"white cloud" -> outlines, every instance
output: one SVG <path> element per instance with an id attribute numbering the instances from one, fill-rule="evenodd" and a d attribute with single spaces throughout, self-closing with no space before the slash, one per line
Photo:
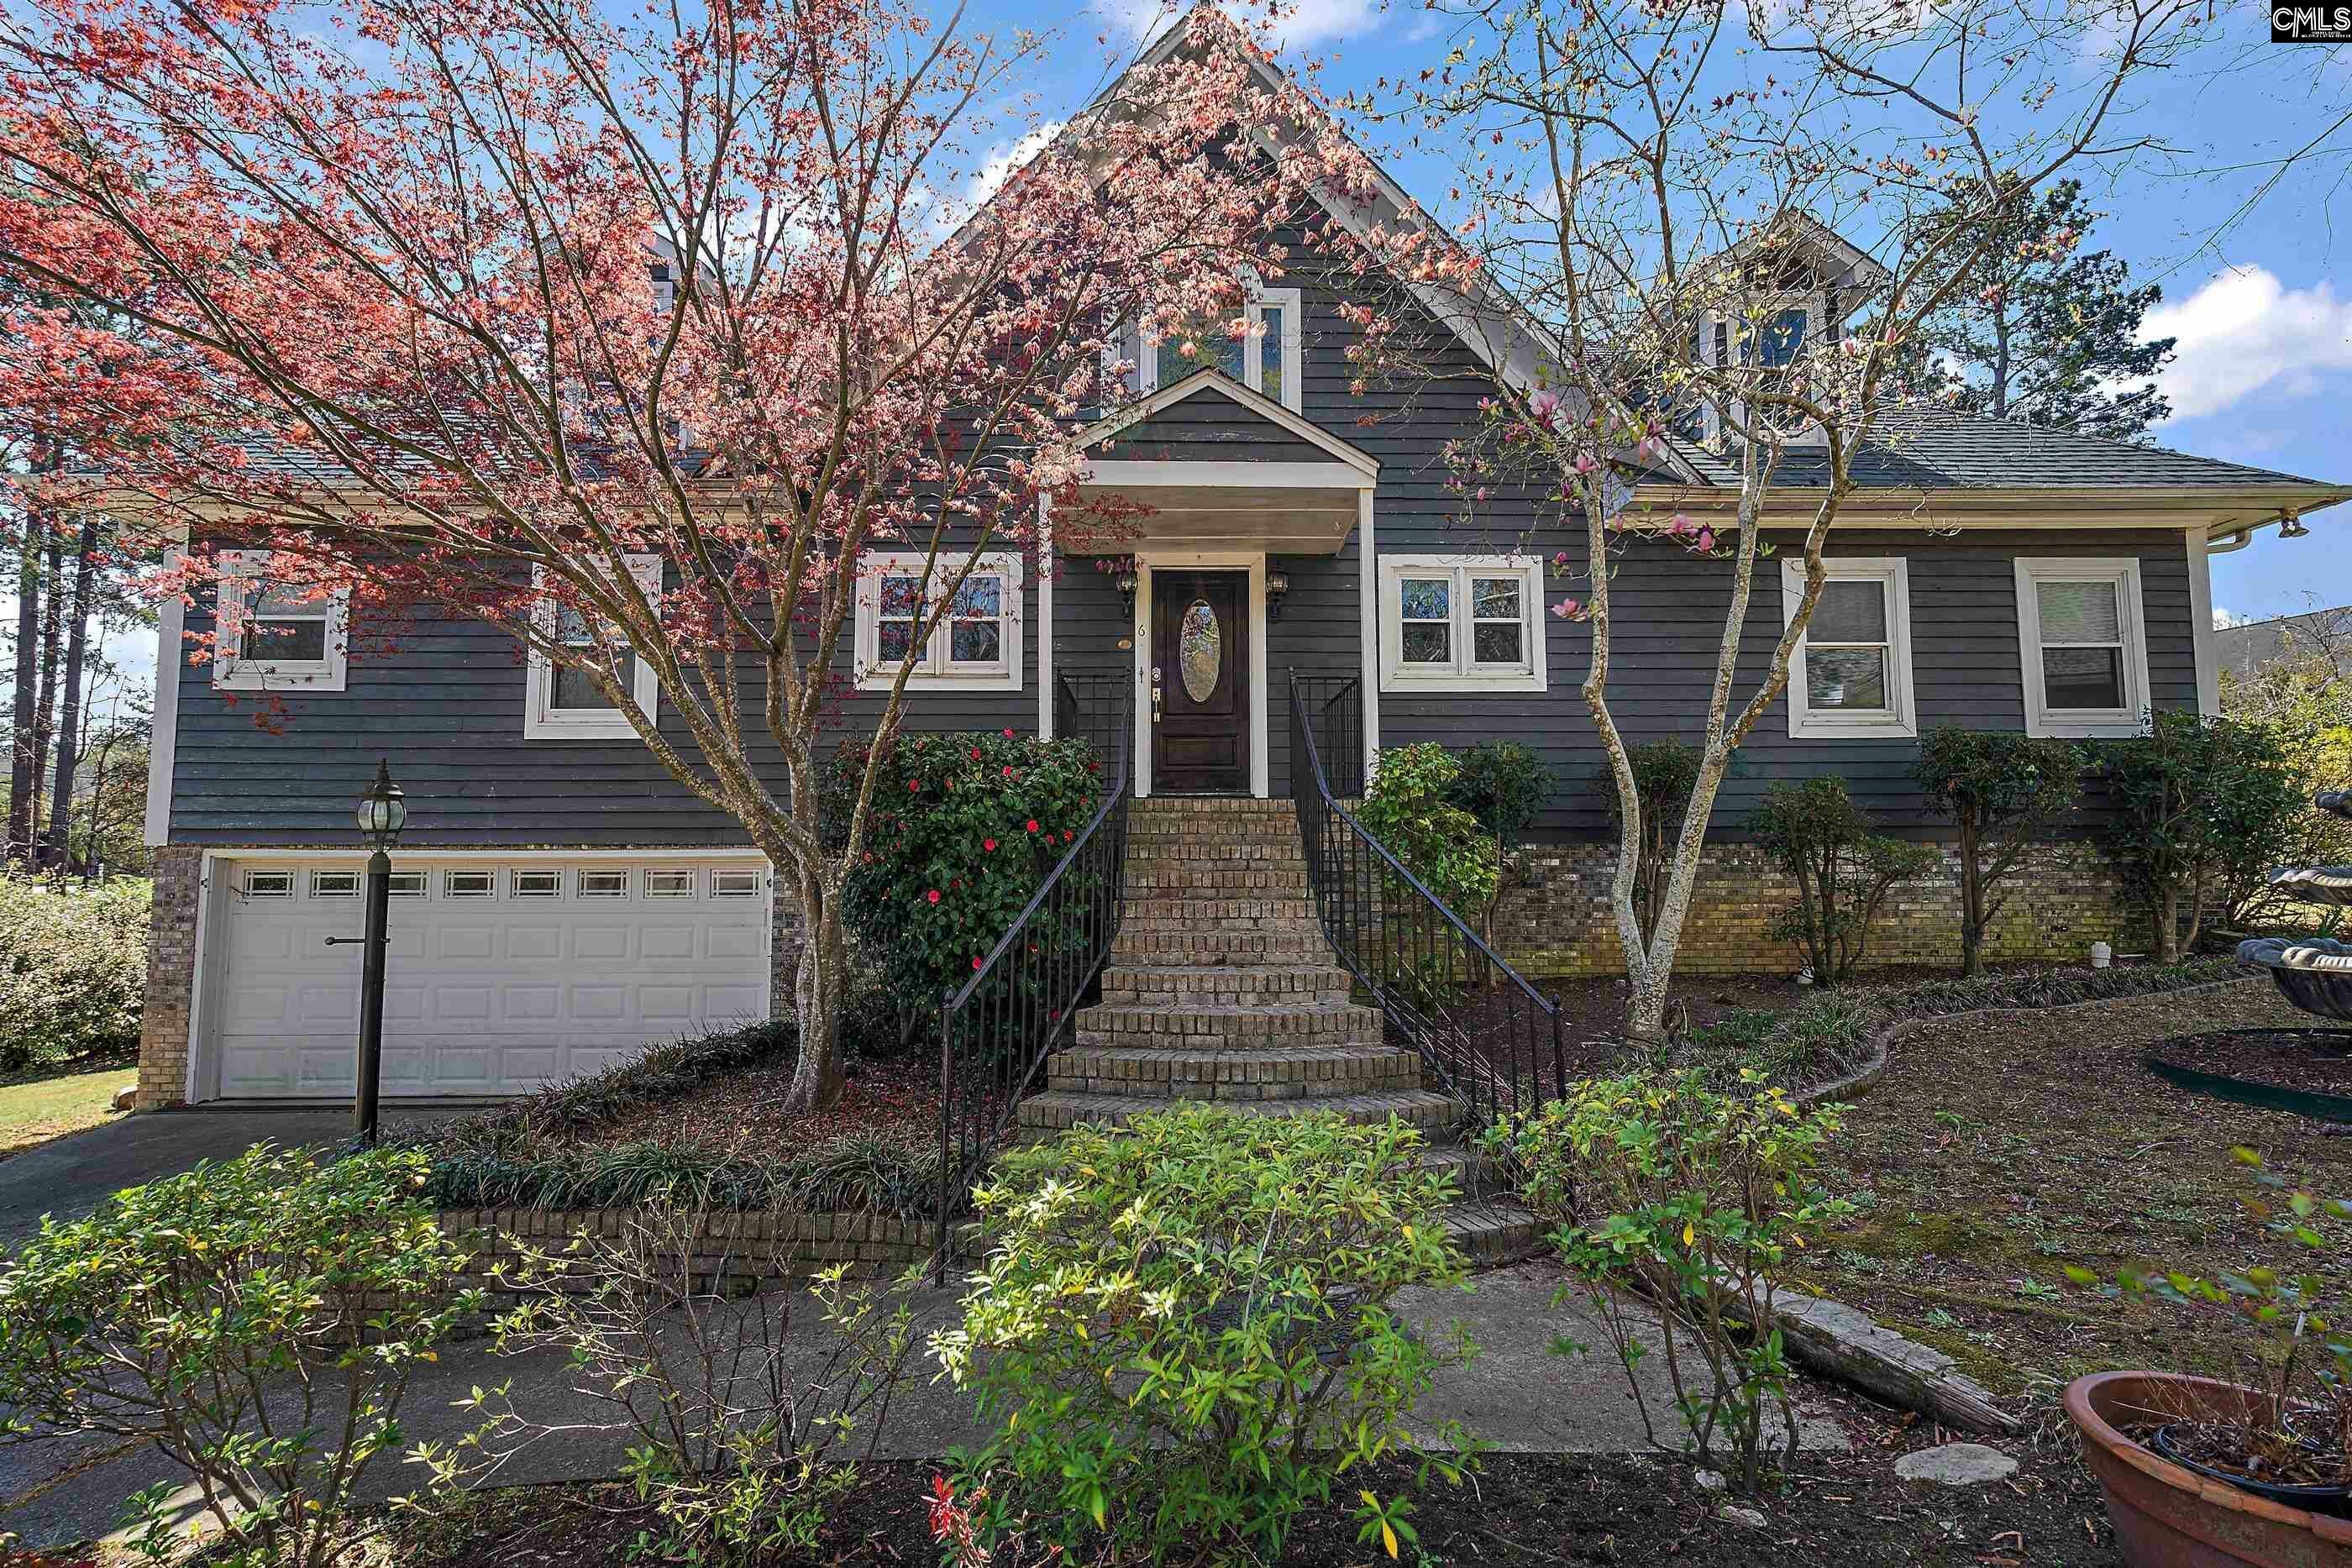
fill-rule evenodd
<path id="1" fill-rule="evenodd" d="M 2339 298 L 2326 279 L 2308 289 L 2287 290 L 2274 275 L 2259 266 L 2218 272 L 2185 299 L 2151 309 L 2142 327 L 2143 339 L 2178 338 L 2177 359 L 2161 372 L 2161 388 L 2171 402 L 2173 418 L 2193 418 L 2222 411 L 2256 391 L 2273 386 L 2291 393 L 2308 392 L 2326 372 L 2352 371 L 2352 299 Z"/>
<path id="2" fill-rule="evenodd" d="M 977 172 L 969 179 L 963 196 L 966 212 L 974 211 L 986 203 L 1019 168 L 1030 161 L 1060 133 L 1066 122 L 1059 120 L 1043 122 L 1013 142 L 997 144 Z"/>
<path id="3" fill-rule="evenodd" d="M 1278 47 L 1302 47 L 1368 34 L 1377 26 L 1381 0 L 1275 0 L 1280 8 L 1272 30 L 1272 42 Z M 1190 0 L 1094 0 L 1094 8 L 1117 31 L 1138 42 L 1155 37 L 1191 10 Z M 1263 5 L 1231 6 L 1249 20 L 1263 20 Z"/>

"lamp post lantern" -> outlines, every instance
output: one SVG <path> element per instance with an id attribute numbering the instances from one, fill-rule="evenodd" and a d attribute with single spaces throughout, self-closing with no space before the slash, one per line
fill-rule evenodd
<path id="1" fill-rule="evenodd" d="M 354 820 L 372 851 L 367 868 L 357 1080 L 354 1106 L 356 1137 L 370 1147 L 376 1143 L 391 863 L 388 852 L 404 823 L 406 812 L 402 790 L 389 779 L 388 759 L 381 759 L 375 782 L 359 802 Z"/>

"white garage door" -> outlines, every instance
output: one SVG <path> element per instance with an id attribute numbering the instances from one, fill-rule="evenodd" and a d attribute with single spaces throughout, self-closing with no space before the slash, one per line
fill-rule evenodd
<path id="1" fill-rule="evenodd" d="M 603 1070 L 658 1042 L 767 1019 L 770 915 L 765 861 L 733 855 L 654 860 L 518 855 L 508 859 L 397 857 L 389 915 L 382 1092 L 387 1096 L 503 1096 Z M 363 926 L 362 860 L 326 857 L 314 862 L 214 860 L 211 869 L 198 1098 L 347 1098 L 353 1092 L 362 948 L 353 941 Z"/>

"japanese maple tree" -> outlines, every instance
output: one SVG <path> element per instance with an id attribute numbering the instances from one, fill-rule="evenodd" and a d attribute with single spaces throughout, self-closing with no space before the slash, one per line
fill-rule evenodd
<path id="1" fill-rule="evenodd" d="M 416 605 L 478 619 L 593 685 L 672 776 L 766 852 L 802 927 L 796 1108 L 828 1104 L 842 1084 L 835 1030 L 845 978 L 841 888 L 867 836 L 873 769 L 834 821 L 822 821 L 820 770 L 840 736 L 861 549 L 923 554 L 934 587 L 866 736 L 893 732 L 919 653 L 983 550 L 1035 551 L 1045 498 L 1063 540 L 1087 526 L 1072 437 L 1102 397 L 1113 324 L 1237 317 L 1237 273 L 1280 267 L 1270 218 L 1302 172 L 1286 153 L 1211 157 L 1280 110 L 1249 78 L 1250 30 L 1202 13 L 1165 63 L 1135 66 L 1061 134 L 990 107 L 1017 101 L 1046 39 L 979 35 L 893 0 L 715 0 L 633 10 L 570 0 L 47 0 L 0 21 L 0 273 L 78 308 L 18 308 L 0 333 L 0 385 L 85 461 L 44 503 L 97 503 L 184 551 L 159 587 L 188 593 L 215 573 L 221 547 L 267 550 L 272 583 L 351 596 L 355 656 Z M 1041 150 L 992 191 L 984 171 L 1026 138 Z M 638 704 L 632 660 L 659 678 L 659 704 Z M 630 566 L 649 553 L 666 568 L 658 591 Z M 94 311 L 134 332 L 84 327 Z"/>

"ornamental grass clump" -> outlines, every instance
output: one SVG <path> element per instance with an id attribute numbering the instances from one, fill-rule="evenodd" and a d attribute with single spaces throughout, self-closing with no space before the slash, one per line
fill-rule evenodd
<path id="1" fill-rule="evenodd" d="M 1554 1227 L 1549 1238 L 1577 1278 L 1554 1298 L 1558 1307 L 1580 1290 L 1622 1364 L 1653 1445 L 1658 1440 L 1639 1373 L 1656 1343 L 1688 1445 L 1701 1459 L 1720 1461 L 1751 1491 L 1760 1483 L 1767 1442 L 1778 1432 L 1790 1458 L 1799 1436 L 1784 1344 L 1769 1310 L 1773 1282 L 1793 1253 L 1853 1208 L 1812 1186 L 1822 1146 L 1840 1129 L 1843 1106 L 1801 1110 L 1786 1092 L 1747 1071 L 1739 1092 L 1711 1089 L 1700 1071 L 1584 1081 L 1537 1111 L 1507 1118 L 1487 1133 L 1486 1146 L 1513 1168 L 1525 1201 Z M 1580 1354 L 1585 1347 L 1560 1341 L 1555 1351 Z"/>
<path id="2" fill-rule="evenodd" d="M 1242 1561 L 1276 1558 L 1298 1513 L 1345 1489 L 1364 1538 L 1392 1556 L 1413 1539 L 1406 1498 L 1382 1498 L 1349 1473 L 1391 1454 L 1417 1457 L 1423 1479 L 1460 1479 L 1472 1449 L 1454 1422 L 1407 1423 L 1439 1371 L 1474 1354 L 1465 1333 L 1410 1332 L 1393 1304 L 1407 1287 L 1465 1288 L 1468 1267 L 1442 1224 L 1452 1177 L 1418 1167 L 1419 1135 L 1401 1122 L 1360 1128 L 1329 1114 L 1255 1118 L 1198 1104 L 1137 1118 L 1118 1133 L 1082 1127 L 1052 1143 L 1007 1154 L 975 1197 L 992 1248 L 964 1300 L 961 1324 L 933 1335 L 931 1353 L 993 1432 L 978 1451 L 958 1454 L 950 1468 L 961 1517 L 981 1546 L 1014 1535 L 1069 1550 Z"/>
<path id="3" fill-rule="evenodd" d="M 412 1374 L 485 1298 L 457 1286 L 468 1257 L 442 1229 L 423 1195 L 426 1160 L 415 1151 L 376 1151 L 322 1165 L 313 1153 L 257 1145 L 240 1156 L 118 1193 L 92 1218 L 63 1226 L 52 1220 L 0 1270 L 0 1443 L 88 1435 L 152 1444 L 186 1471 L 215 1561 L 268 1568 L 325 1568 L 344 1553 L 344 1521 L 363 1472 L 405 1441 L 399 1414 Z M 184 1542 L 168 1510 L 177 1485 L 164 1482 L 133 1497 L 129 1511 L 149 1555 L 167 1560 Z"/>

